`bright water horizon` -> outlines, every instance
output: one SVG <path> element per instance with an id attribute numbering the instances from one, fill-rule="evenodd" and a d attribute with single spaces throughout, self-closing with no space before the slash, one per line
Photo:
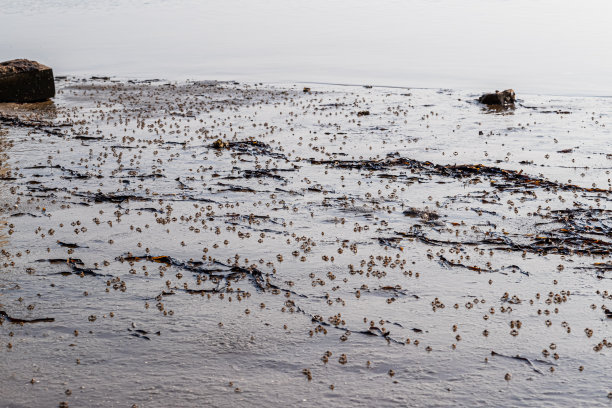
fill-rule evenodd
<path id="1" fill-rule="evenodd" d="M 17 2 L 0 0 L 0 59 L 29 58 L 50 65 L 57 75 L 107 75 L 120 78 L 205 79 L 276 82 L 316 82 L 414 87 L 487 90 L 513 88 L 519 93 L 612 96 L 612 54 L 610 50 L 612 5 L 609 1 L 578 2 L 543 0 L 400 1 L 368 2 L 361 0 L 351 2 L 274 0 L 263 2 L 232 0 L 217 2 L 146 0 L 119 1 L 27 0 Z"/>

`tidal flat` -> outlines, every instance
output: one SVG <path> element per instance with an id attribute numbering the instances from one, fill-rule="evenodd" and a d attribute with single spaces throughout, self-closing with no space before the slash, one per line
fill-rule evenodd
<path id="1" fill-rule="evenodd" d="M 521 95 L 514 107 L 493 110 L 477 103 L 478 91 L 297 84 L 291 85 L 220 82 L 117 81 L 107 78 L 62 77 L 55 82 L 58 93 L 53 102 L 26 105 L 0 104 L 0 405 L 8 407 L 51 406 L 325 406 L 609 406 L 612 390 L 609 378 L 612 350 L 612 269 L 611 98 Z"/>

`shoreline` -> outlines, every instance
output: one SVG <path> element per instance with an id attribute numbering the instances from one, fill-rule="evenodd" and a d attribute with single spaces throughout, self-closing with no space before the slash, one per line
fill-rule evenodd
<path id="1" fill-rule="evenodd" d="M 361 83 L 356 82 L 297 80 L 258 80 L 253 78 L 245 79 L 238 79 L 230 77 L 223 79 L 214 79 L 214 77 L 205 76 L 199 77 L 191 77 L 187 75 L 178 76 L 175 78 L 165 78 L 153 76 L 148 78 L 140 76 L 125 76 L 119 75 L 113 76 L 105 74 L 87 72 L 79 74 L 56 74 L 55 79 L 62 79 L 99 80 L 105 78 L 112 82 L 114 81 L 123 82 L 135 81 L 139 83 L 152 82 L 166 82 L 178 84 L 192 82 L 212 82 L 229 83 L 234 82 L 248 84 L 252 85 L 257 84 L 263 84 L 272 86 L 313 85 L 331 86 L 352 87 L 370 87 L 384 89 L 401 89 L 408 90 L 412 89 L 427 90 L 447 90 L 478 95 L 487 92 L 491 92 L 496 89 L 476 85 L 475 83 L 468 86 L 457 86 L 453 87 L 441 86 L 417 86 L 386 84 L 382 83 L 378 84 L 372 81 Z M 608 94 L 600 94 L 593 92 L 580 91 L 563 93 L 564 92 L 557 93 L 554 91 L 528 91 L 524 92 L 520 90 L 519 95 L 543 97 L 588 98 L 612 98 L 612 93 Z M 515 86 L 512 83 L 503 83 L 498 89 Z"/>

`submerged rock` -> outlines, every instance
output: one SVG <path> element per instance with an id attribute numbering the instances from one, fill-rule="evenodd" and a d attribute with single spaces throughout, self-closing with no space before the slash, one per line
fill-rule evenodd
<path id="1" fill-rule="evenodd" d="M 18 103 L 43 101 L 55 96 L 55 90 L 53 72 L 51 68 L 34 61 L 23 59 L 17 59 L 0 63 L 0 102 L 20 102 Z"/>
<path id="2" fill-rule="evenodd" d="M 495 93 L 491 93 L 482 95 L 478 100 L 481 103 L 489 105 L 509 105 L 513 104 L 516 100 L 515 93 L 512 89 L 508 89 L 503 91 L 495 91 Z"/>

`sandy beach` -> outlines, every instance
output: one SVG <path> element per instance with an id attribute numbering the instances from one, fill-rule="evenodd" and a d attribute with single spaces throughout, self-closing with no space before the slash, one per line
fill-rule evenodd
<path id="1" fill-rule="evenodd" d="M 514 107 L 491 109 L 477 102 L 479 90 L 430 89 L 243 82 L 136 80 L 64 76 L 56 79 L 57 97 L 43 104 L 0 104 L 0 384 L 0 406 L 143 407 L 192 406 L 609 406 L 612 389 L 606 375 L 610 366 L 612 290 L 610 253 L 612 249 L 610 98 L 519 94 Z"/>

